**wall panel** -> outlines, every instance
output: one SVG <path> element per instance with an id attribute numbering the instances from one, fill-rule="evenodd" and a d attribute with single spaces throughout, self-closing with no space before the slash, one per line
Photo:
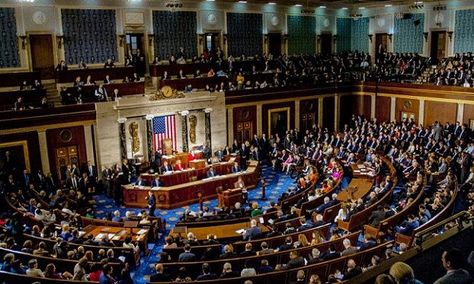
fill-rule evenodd
<path id="1" fill-rule="evenodd" d="M 15 142 L 26 141 L 28 146 L 29 162 L 31 171 L 35 171 L 42 168 L 38 136 L 37 132 L 33 131 L 32 132 L 16 133 L 17 134 L 0 135 L 0 144 Z M 5 152 L 0 149 L 1 156 Z"/>
<path id="2" fill-rule="evenodd" d="M 375 116 L 377 120 L 381 122 L 384 121 L 388 121 L 390 120 L 391 100 L 389 97 L 384 97 L 378 96 L 376 99 Z"/>
<path id="3" fill-rule="evenodd" d="M 424 125 L 428 126 L 432 124 L 436 121 L 439 121 L 442 125 L 446 122 L 454 123 L 456 120 L 457 104 L 453 103 L 439 102 L 431 101 L 425 101 L 424 106 Z"/>
<path id="4" fill-rule="evenodd" d="M 246 107 L 238 107 L 233 109 L 233 124 L 234 132 L 233 130 L 234 135 L 233 139 L 237 139 L 241 143 L 247 140 L 251 140 L 253 136 L 257 131 L 256 106 L 248 106 Z M 230 144 L 234 141 L 230 141 L 229 140 Z"/>
<path id="5" fill-rule="evenodd" d="M 263 51 L 263 14 L 237 13 L 227 13 L 228 54 L 236 57 L 244 54 L 248 56 L 253 56 L 257 54 L 261 54 Z"/>
<path id="6" fill-rule="evenodd" d="M 18 46 L 17 31 L 16 21 L 15 10 L 14 8 L 0 8 L 0 32 L 1 36 L 0 45 L 0 68 L 12 67 L 16 67 L 20 66 L 19 50 Z"/>
<path id="7" fill-rule="evenodd" d="M 474 104 L 464 104 L 463 122 L 463 123 L 467 123 L 469 126 L 469 120 L 474 120 Z"/>
<path id="8" fill-rule="evenodd" d="M 328 128 L 329 132 L 334 130 L 334 122 L 335 114 L 334 110 L 335 106 L 334 97 L 325 97 L 323 100 L 323 120 L 322 127 L 327 128 Z"/>
<path id="9" fill-rule="evenodd" d="M 266 135 L 273 134 L 277 129 L 281 132 L 284 126 L 288 131 L 288 123 L 290 129 L 294 129 L 295 125 L 295 107 L 294 103 L 282 102 L 284 103 L 280 103 L 266 104 L 262 105 L 262 132 L 268 134 Z M 281 114 L 281 121 L 275 121 L 279 114 Z M 271 125 L 269 127 L 269 121 Z"/>
<path id="10" fill-rule="evenodd" d="M 420 13 L 415 14 L 411 14 L 411 18 L 407 19 L 395 19 L 394 38 L 394 52 L 412 52 L 423 53 L 423 46 L 424 38 L 423 34 L 424 30 L 424 14 Z"/>
<path id="11" fill-rule="evenodd" d="M 409 115 L 413 114 L 414 116 L 415 122 L 419 122 L 419 100 L 413 99 L 397 98 L 396 101 L 395 118 L 397 121 L 401 120 L 403 112 Z"/>
<path id="12" fill-rule="evenodd" d="M 298 16 L 288 15 L 287 19 L 288 27 L 288 55 L 303 54 L 314 54 L 316 47 L 316 18 L 312 16 Z"/>

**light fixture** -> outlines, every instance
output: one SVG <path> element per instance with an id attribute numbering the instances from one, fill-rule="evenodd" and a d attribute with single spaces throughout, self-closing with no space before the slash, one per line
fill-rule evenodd
<path id="1" fill-rule="evenodd" d="M 360 7 L 357 9 L 362 10 L 366 9 L 364 8 L 366 7 Z"/>
<path id="2" fill-rule="evenodd" d="M 295 4 L 296 7 L 302 7 L 302 4 Z"/>
<path id="3" fill-rule="evenodd" d="M 205 0 L 208 2 L 214 2 L 216 0 Z"/>
<path id="4" fill-rule="evenodd" d="M 24 3 L 32 3 L 36 1 L 34 0 L 19 0 L 19 2 Z"/>
<path id="5" fill-rule="evenodd" d="M 347 9 L 349 8 L 345 7 L 340 8 L 343 10 L 349 10 Z"/>
<path id="6" fill-rule="evenodd" d="M 238 3 L 245 4 L 248 2 L 244 0 L 240 0 L 239 2 L 238 0 Z"/>
<path id="7" fill-rule="evenodd" d="M 277 3 L 273 2 L 268 2 L 268 5 L 275 5 Z"/>
<path id="8" fill-rule="evenodd" d="M 322 5 L 318 7 L 321 9 L 325 9 L 327 7 L 323 5 Z"/>
<path id="9" fill-rule="evenodd" d="M 392 7 L 392 4 L 386 4 L 385 7 L 388 7 L 386 8 L 391 7 Z"/>

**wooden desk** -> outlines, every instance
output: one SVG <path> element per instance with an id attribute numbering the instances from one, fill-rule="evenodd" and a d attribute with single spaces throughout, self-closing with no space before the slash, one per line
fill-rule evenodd
<path id="1" fill-rule="evenodd" d="M 125 205 L 131 207 L 147 207 L 147 201 L 145 198 L 148 196 L 148 191 L 152 190 L 157 198 L 157 208 L 164 209 L 168 209 L 180 207 L 194 203 L 199 202 L 198 193 L 202 193 L 203 200 L 215 199 L 217 195 L 216 189 L 221 185 L 223 190 L 234 188 L 234 184 L 241 175 L 247 188 L 248 189 L 255 188 L 259 181 L 260 171 L 258 162 L 251 161 L 246 171 L 238 173 L 231 173 L 211 178 L 206 178 L 181 184 L 156 188 L 144 187 L 138 188 L 132 185 L 126 185 L 122 186 Z M 198 170 L 204 173 L 206 171 Z"/>
<path id="2" fill-rule="evenodd" d="M 354 200 L 356 200 L 366 195 L 370 190 L 372 186 L 373 182 L 373 180 L 364 178 L 353 178 L 347 188 L 339 193 L 337 197 L 338 201 L 347 201 L 349 198 L 349 190 L 356 188 L 358 189 L 354 191 L 353 192 L 353 196 Z"/>
<path id="3" fill-rule="evenodd" d="M 202 169 L 206 167 L 206 161 L 203 159 L 199 159 L 195 160 L 189 162 L 189 167 L 191 168 L 198 169 Z"/>
<path id="4" fill-rule="evenodd" d="M 222 192 L 222 202 L 225 207 L 229 207 L 233 206 L 236 202 L 240 202 L 241 203 L 243 198 L 242 197 L 242 189 L 240 188 L 232 188 L 234 189 L 229 189 Z"/>
<path id="5" fill-rule="evenodd" d="M 133 241 L 137 243 L 142 251 L 146 254 L 148 250 L 147 242 L 148 240 L 149 229 L 141 228 L 132 228 L 114 227 L 106 226 L 88 225 L 82 230 L 86 233 L 82 237 L 84 238 L 88 235 L 92 234 L 95 240 L 101 240 L 105 234 L 108 234 L 110 240 L 117 244 L 121 246 L 127 236 L 131 236 Z"/>
<path id="6" fill-rule="evenodd" d="M 188 155 L 190 154 L 186 153 L 177 153 L 177 154 L 169 156 L 164 155 L 161 159 L 161 161 L 162 165 L 164 161 L 166 161 L 170 164 L 168 165 L 174 166 L 177 160 L 180 160 L 182 165 L 184 168 L 188 168 Z M 203 153 L 200 151 L 196 151 L 195 153 L 196 159 L 200 159 L 203 157 Z"/>
<path id="7" fill-rule="evenodd" d="M 212 234 L 216 235 L 217 239 L 241 239 L 243 235 L 236 233 L 237 230 L 250 228 L 250 221 L 245 221 L 247 222 L 236 223 L 217 226 L 210 226 L 200 227 L 186 228 L 186 232 L 191 232 L 195 235 L 198 240 L 206 240 L 208 234 L 212 233 Z M 259 224 L 260 228 L 264 233 L 270 231 L 265 225 Z M 174 227 L 170 232 L 169 236 L 178 236 L 174 231 Z"/>
<path id="8" fill-rule="evenodd" d="M 351 167 L 353 178 L 364 178 L 372 179 L 373 177 L 373 173 L 372 169 L 368 168 L 363 164 L 351 164 L 350 168 Z"/>

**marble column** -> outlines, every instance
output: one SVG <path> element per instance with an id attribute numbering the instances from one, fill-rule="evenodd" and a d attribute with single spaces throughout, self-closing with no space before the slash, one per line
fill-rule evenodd
<path id="1" fill-rule="evenodd" d="M 188 140 L 188 129 L 187 120 L 189 112 L 190 111 L 185 110 L 185 111 L 180 112 L 181 116 L 182 130 L 182 141 L 183 145 L 182 146 L 182 150 L 183 152 L 187 152 L 189 151 Z"/>
<path id="2" fill-rule="evenodd" d="M 153 162 L 154 157 L 153 144 L 153 120 L 154 116 L 152 115 L 146 115 L 145 117 L 146 121 L 147 145 L 147 154 L 148 160 L 149 162 Z"/>
<path id="3" fill-rule="evenodd" d="M 205 140 L 210 152 L 212 153 L 212 145 L 211 126 L 211 116 L 212 108 L 206 108 L 205 110 L 204 108 L 205 116 Z"/>
<path id="4" fill-rule="evenodd" d="M 44 174 L 49 173 L 51 173 L 48 153 L 47 140 L 46 132 L 43 130 L 37 132 L 38 134 L 38 138 L 40 150 L 40 154 L 42 166 L 42 170 Z"/>
<path id="5" fill-rule="evenodd" d="M 119 130 L 120 148 L 121 158 L 124 159 L 128 158 L 127 157 L 126 140 L 126 129 L 125 124 L 127 120 L 127 118 L 120 118 L 116 121 L 119 123 Z"/>

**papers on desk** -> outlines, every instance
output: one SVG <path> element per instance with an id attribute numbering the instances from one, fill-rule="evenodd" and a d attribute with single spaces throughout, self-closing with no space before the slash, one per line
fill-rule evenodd
<path id="1" fill-rule="evenodd" d="M 238 229 L 240 230 L 236 230 L 235 232 L 240 235 L 244 234 L 246 230 L 244 229 Z"/>
<path id="2" fill-rule="evenodd" d="M 79 238 L 80 238 L 86 234 L 86 232 L 84 231 L 79 231 L 78 234 Z"/>
<path id="3" fill-rule="evenodd" d="M 105 236 L 105 234 L 103 233 L 99 233 L 95 238 L 95 239 L 100 240 L 104 238 Z"/>
<path id="4" fill-rule="evenodd" d="M 264 218 L 263 217 L 259 217 L 259 222 L 262 224 L 264 224 Z"/>
<path id="5" fill-rule="evenodd" d="M 121 236 L 117 235 L 113 237 L 112 240 L 117 241 L 121 239 Z"/>
<path id="6" fill-rule="evenodd" d="M 365 165 L 361 164 L 357 164 L 357 168 L 362 169 L 366 168 L 365 167 Z"/>
<path id="7" fill-rule="evenodd" d="M 147 231 L 146 229 L 141 229 L 136 233 L 139 235 L 145 234 Z"/>

